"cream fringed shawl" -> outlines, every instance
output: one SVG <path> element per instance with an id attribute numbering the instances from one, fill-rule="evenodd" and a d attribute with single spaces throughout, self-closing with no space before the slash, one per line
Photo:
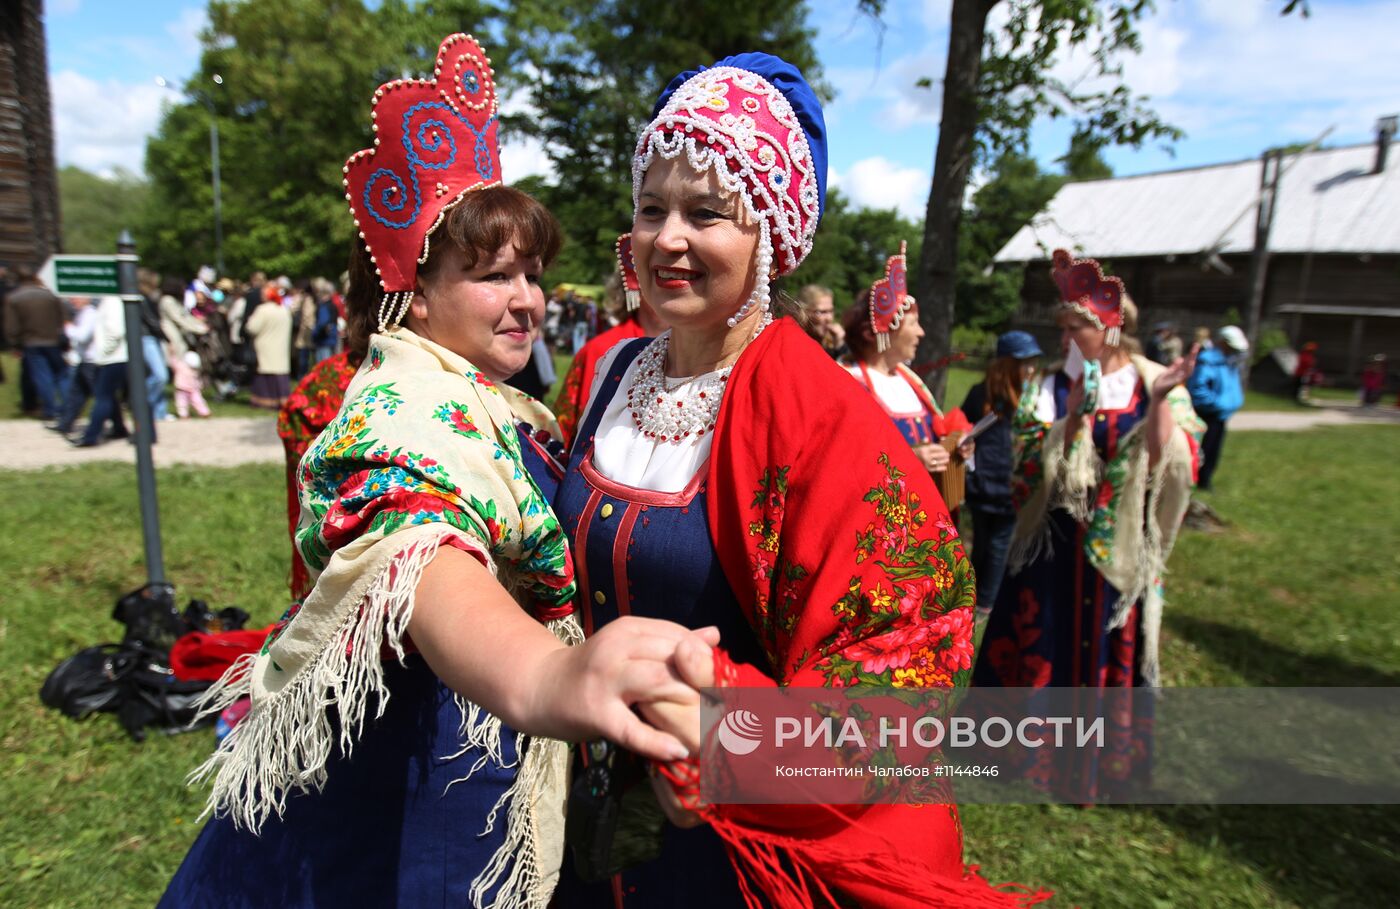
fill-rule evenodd
<path id="1" fill-rule="evenodd" d="M 281 621 L 261 653 L 234 666 L 211 694 L 208 711 L 217 711 L 246 693 L 253 709 L 195 776 L 214 778 L 208 807 L 257 832 L 272 811 L 282 814 L 288 794 L 322 787 L 333 745 L 350 754 L 371 702 L 380 716 L 391 693 L 384 683 L 382 655 L 391 650 L 400 660 L 418 579 L 442 544 L 475 553 L 519 602 L 569 644 L 583 639 L 569 605 L 576 590 L 565 535 L 522 461 L 516 427 L 519 418 L 553 430 L 548 411 L 528 397 L 494 384 L 464 359 L 406 330 L 372 337 L 366 360 L 347 388 L 343 408 L 304 455 L 297 472 L 301 514 L 296 543 L 316 582 L 312 592 Z M 472 900 L 478 906 L 495 890 L 497 907 L 543 907 L 550 897 L 560 866 L 568 749 L 561 741 L 520 739 L 517 781 L 483 822 L 489 827 L 505 808 L 506 843 L 473 883 Z M 476 746 L 501 764 L 500 721 L 461 698 L 463 751 Z"/>
<path id="2" fill-rule="evenodd" d="M 1061 508 L 1085 526 L 1085 556 L 1093 567 L 1121 594 L 1110 620 L 1110 628 L 1122 627 L 1135 603 L 1142 601 L 1142 673 L 1150 686 L 1159 682 L 1158 646 L 1163 603 L 1163 580 L 1167 563 L 1190 498 L 1198 446 L 1204 426 L 1192 409 L 1186 390 L 1177 386 L 1165 400 L 1177 426 L 1154 469 L 1150 467 L 1145 418 L 1122 437 L 1115 454 L 1105 465 L 1087 431 L 1074 440 L 1067 455 L 1064 450 L 1065 417 L 1048 425 L 1029 420 L 1017 426 L 1016 480 L 1024 500 L 1020 501 L 1008 561 L 1009 573 L 1053 552 L 1048 512 Z M 1147 390 L 1165 367 L 1134 355 L 1131 360 Z"/>

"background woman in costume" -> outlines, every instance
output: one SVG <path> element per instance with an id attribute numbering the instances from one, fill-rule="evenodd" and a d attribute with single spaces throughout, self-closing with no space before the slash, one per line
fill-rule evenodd
<path id="1" fill-rule="evenodd" d="M 668 623 L 635 619 L 582 645 L 570 603 L 576 588 L 567 544 L 545 498 L 552 481 L 532 427 L 553 428 L 543 407 L 499 385 L 529 357 L 531 330 L 544 314 L 538 274 L 559 249 L 558 222 L 529 196 L 499 184 L 494 88 L 483 51 L 468 35 L 445 39 L 436 62 L 439 81 L 401 81 L 381 87 L 374 110 L 389 141 L 354 156 L 345 169 L 348 197 L 363 238 L 351 262 L 350 347 L 365 354 L 338 414 L 307 451 L 297 471 L 302 514 L 296 540 L 315 584 L 274 629 L 263 651 L 225 674 L 211 711 L 250 695 L 253 707 L 200 772 L 215 778 L 209 806 L 216 811 L 166 892 L 164 906 L 484 906 L 544 909 L 561 862 L 566 740 L 607 734 L 654 758 L 684 754 L 682 744 L 637 719 L 630 706 L 648 697 L 696 698 L 665 669 L 678 640 L 713 640 Z M 440 193 L 407 201 L 384 187 L 430 163 Z M 479 150 L 455 157 L 452 147 Z"/>
<path id="2" fill-rule="evenodd" d="M 683 642 L 675 663 L 692 685 L 795 686 L 897 685 L 950 687 L 964 680 L 971 664 L 972 578 L 956 534 L 925 468 L 877 405 L 790 316 L 795 304 L 773 293 L 770 281 L 797 268 L 809 251 L 823 204 L 827 149 L 820 106 L 798 70 L 776 57 L 750 52 L 675 78 L 660 98 L 634 158 L 634 248 L 642 292 L 671 327 L 653 341 L 631 340 L 603 358 L 554 504 L 576 552 L 584 627 L 593 634 L 630 615 L 720 627 L 723 650 Z M 813 899 L 867 907 L 1014 906 L 1014 899 L 964 870 L 957 810 L 952 806 L 699 806 L 693 798 L 694 763 L 661 765 L 666 781 L 656 783 L 673 822 L 661 833 L 660 855 L 592 885 L 565 873 L 559 894 L 562 907 L 613 906 L 616 893 L 627 907 L 810 906 Z M 699 709 L 643 708 L 644 716 L 698 743 Z"/>
<path id="3" fill-rule="evenodd" d="M 948 469 L 952 456 L 948 449 L 937 443 L 952 429 L 923 382 L 909 366 L 925 333 L 919 323 L 917 301 L 908 294 L 903 243 L 899 254 L 888 259 L 885 276 L 862 292 L 844 318 L 845 335 L 852 354 L 846 368 L 876 399 L 930 473 L 942 473 Z M 960 428 L 968 428 L 959 411 L 954 417 Z"/>
<path id="4" fill-rule="evenodd" d="M 1166 563 L 1190 497 L 1202 428 L 1182 383 L 1191 375 L 1198 349 L 1165 368 L 1140 356 L 1133 335 L 1137 312 L 1118 278 L 1103 276 L 1095 260 L 1074 260 L 1063 250 L 1055 251 L 1053 273 L 1063 303 L 1058 317 L 1067 358 L 1064 366 L 1043 379 L 1017 428 L 1019 451 L 1012 483 L 1019 508 L 1006 576 L 978 654 L 975 686 L 1127 688 L 1159 684 L 1158 643 Z M 1069 767 L 1052 767 L 1048 749 L 1041 749 L 1026 771 L 1033 781 L 1083 803 L 1110 796 L 1117 788 L 1146 775 L 1150 764 L 1151 698 L 1133 698 L 1131 714 L 1112 713 L 1105 750 Z"/>
<path id="5" fill-rule="evenodd" d="M 630 234 L 624 234 L 618 238 L 615 248 L 619 273 L 607 285 L 609 303 L 624 313 L 620 323 L 589 341 L 575 356 L 554 404 L 554 410 L 566 447 L 571 445 L 580 417 L 585 409 L 599 360 L 616 345 L 632 338 L 657 336 L 666 326 L 653 307 L 643 299 L 640 293 Z"/>
<path id="6" fill-rule="evenodd" d="M 1033 383 L 1041 350 L 1033 337 L 1023 330 L 1002 334 L 997 340 L 994 359 L 988 363 L 984 380 L 970 388 L 960 409 L 974 422 L 993 412 L 1001 418 L 978 438 L 976 463 L 966 480 L 966 502 L 971 513 L 973 528 L 972 559 L 977 581 L 977 610 L 979 619 L 985 619 L 994 605 L 1004 572 L 1015 519 L 1011 490 L 1013 459 L 1013 425 L 1024 398 L 1028 406 L 1034 402 L 1036 387 Z"/>

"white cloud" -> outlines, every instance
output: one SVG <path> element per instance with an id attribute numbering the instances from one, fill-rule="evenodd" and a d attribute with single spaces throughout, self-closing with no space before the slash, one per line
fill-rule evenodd
<path id="1" fill-rule="evenodd" d="M 75 165 L 94 172 L 107 173 L 119 166 L 140 174 L 143 169 L 146 138 L 158 127 L 163 103 L 179 101 L 180 95 L 171 89 L 157 86 L 154 82 L 135 85 L 114 80 L 97 81 L 70 70 L 63 70 L 52 74 L 51 81 L 58 160 L 61 165 Z"/>
<path id="2" fill-rule="evenodd" d="M 525 177 L 540 175 L 551 181 L 555 173 L 553 165 L 546 153 L 542 143 L 532 138 L 522 137 L 502 138 L 500 146 L 501 168 L 506 182 L 513 183 Z"/>
<path id="3" fill-rule="evenodd" d="M 201 49 L 200 34 L 205 28 L 208 22 L 206 10 L 202 8 L 188 8 L 181 11 L 175 20 L 165 25 L 165 31 L 175 40 L 175 49 L 180 53 L 197 59 Z"/>
<path id="4" fill-rule="evenodd" d="M 913 221 L 920 221 L 925 214 L 931 179 L 930 171 L 912 167 L 906 167 L 879 156 L 859 160 L 843 173 L 830 172 L 829 185 L 837 187 L 858 207 L 880 210 L 896 209 L 902 216 Z"/>

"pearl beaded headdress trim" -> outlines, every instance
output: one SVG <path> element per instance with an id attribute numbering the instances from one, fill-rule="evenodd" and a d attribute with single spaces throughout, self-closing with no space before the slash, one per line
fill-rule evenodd
<path id="1" fill-rule="evenodd" d="M 766 312 L 770 304 L 769 283 L 774 264 L 780 276 L 793 272 L 810 253 L 820 213 L 820 193 L 809 142 L 795 111 L 781 91 L 761 75 L 733 66 L 720 66 L 699 72 L 681 85 L 640 136 L 633 162 L 633 201 L 638 204 L 645 175 L 655 158 L 674 159 L 682 154 L 698 174 L 713 170 L 724 190 L 738 194 L 761 231 L 753 294 L 728 321 L 732 327 L 755 307 Z"/>
<path id="2" fill-rule="evenodd" d="M 431 80 L 403 79 L 384 84 L 375 91 L 371 117 L 375 134 L 373 147 L 354 153 L 343 168 L 346 199 L 361 239 L 365 242 L 384 294 L 378 309 L 378 328 L 381 332 L 398 325 L 405 316 L 416 285 L 417 267 L 428 260 L 430 235 L 439 226 L 446 212 L 469 192 L 501 183 L 497 130 L 497 98 L 491 62 L 475 38 L 459 32 L 442 40 Z"/>

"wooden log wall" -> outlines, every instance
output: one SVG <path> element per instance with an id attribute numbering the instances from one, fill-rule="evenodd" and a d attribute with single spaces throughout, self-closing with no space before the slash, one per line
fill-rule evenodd
<path id="1" fill-rule="evenodd" d="M 0 6 L 0 263 L 39 265 L 51 254 L 61 251 L 60 223 L 54 150 L 53 121 L 47 67 L 42 0 L 6 0 Z"/>

